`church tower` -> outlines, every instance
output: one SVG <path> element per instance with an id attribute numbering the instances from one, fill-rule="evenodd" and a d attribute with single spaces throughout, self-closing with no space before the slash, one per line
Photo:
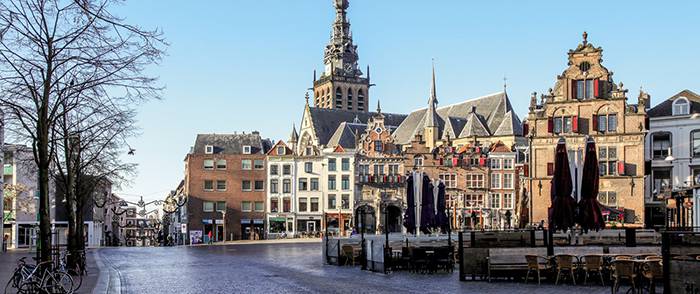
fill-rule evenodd
<path id="1" fill-rule="evenodd" d="M 357 46 L 353 44 L 352 35 L 347 17 L 348 0 L 333 0 L 336 14 L 329 43 L 325 48 L 324 57 L 325 70 L 318 79 L 315 72 L 313 77 L 314 105 L 319 108 L 336 109 L 364 112 L 368 111 L 369 101 L 369 90 L 370 84 L 369 65 L 367 69 L 367 74 L 365 78 L 358 66 L 358 59 Z"/>
<path id="2" fill-rule="evenodd" d="M 438 102 L 436 93 L 435 70 L 433 64 L 432 74 L 432 78 L 430 96 L 427 110 L 426 111 L 424 123 L 424 129 L 423 138 L 426 143 L 426 146 L 432 150 L 437 146 L 437 142 L 439 138 L 438 134 L 439 122 L 439 117 L 436 110 Z"/>

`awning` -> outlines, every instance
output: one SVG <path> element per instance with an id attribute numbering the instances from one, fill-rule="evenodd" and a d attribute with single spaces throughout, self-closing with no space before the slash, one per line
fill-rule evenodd
<path id="1" fill-rule="evenodd" d="M 286 218 L 282 217 L 273 217 L 269 218 L 269 221 L 272 222 L 285 222 L 286 220 Z"/>

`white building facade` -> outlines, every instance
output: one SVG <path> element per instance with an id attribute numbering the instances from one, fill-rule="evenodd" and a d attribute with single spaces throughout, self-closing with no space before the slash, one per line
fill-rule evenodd
<path id="1" fill-rule="evenodd" d="M 293 150 L 288 147 L 283 141 L 279 141 L 267 154 L 267 172 L 268 170 L 267 183 L 268 186 L 266 204 L 267 209 L 266 214 L 267 233 L 269 240 L 283 236 L 294 236 L 296 232 L 296 189 L 295 189 L 297 165 Z"/>

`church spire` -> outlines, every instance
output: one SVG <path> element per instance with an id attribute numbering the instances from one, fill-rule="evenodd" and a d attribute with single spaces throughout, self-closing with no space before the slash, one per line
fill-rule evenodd
<path id="1" fill-rule="evenodd" d="M 352 35 L 350 28 L 350 24 L 347 18 L 347 9 L 349 6 L 349 0 L 333 0 L 336 13 L 335 20 L 333 24 L 331 37 L 329 43 L 326 47 L 324 57 L 324 62 L 326 65 L 326 75 L 333 75 L 337 74 L 345 76 L 356 77 L 362 76 L 362 72 L 358 67 L 358 61 L 357 46 L 353 44 Z"/>
<path id="2" fill-rule="evenodd" d="M 438 103 L 436 93 L 436 86 L 435 69 L 433 61 L 432 72 L 432 76 L 431 89 L 427 112 L 425 118 L 425 122 L 424 127 L 428 128 L 429 127 L 438 127 L 438 117 L 436 109 Z"/>

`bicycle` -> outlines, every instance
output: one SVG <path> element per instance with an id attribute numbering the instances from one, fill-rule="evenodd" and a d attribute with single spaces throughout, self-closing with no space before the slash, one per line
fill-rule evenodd
<path id="1" fill-rule="evenodd" d="M 65 253 L 60 256 L 58 265 L 55 270 L 59 271 L 64 272 L 70 275 L 73 280 L 73 291 L 76 291 L 81 288 L 83 276 L 87 274 L 87 271 L 82 269 L 85 268 L 80 265 L 85 263 L 84 259 L 80 257 L 85 255 L 84 254 L 78 255 L 78 261 L 76 264 L 76 268 L 68 268 L 67 261 L 68 256 L 70 256 L 70 252 L 66 251 Z"/>
<path id="2" fill-rule="evenodd" d="M 73 280 L 71 276 L 64 272 L 53 270 L 51 266 L 52 261 L 41 262 L 35 265 L 27 264 L 24 257 L 18 261 L 18 265 L 5 287 L 5 293 L 7 293 L 9 287 L 17 289 L 17 293 L 23 294 L 46 293 L 54 293 L 69 294 L 74 293 L 73 286 Z"/>

